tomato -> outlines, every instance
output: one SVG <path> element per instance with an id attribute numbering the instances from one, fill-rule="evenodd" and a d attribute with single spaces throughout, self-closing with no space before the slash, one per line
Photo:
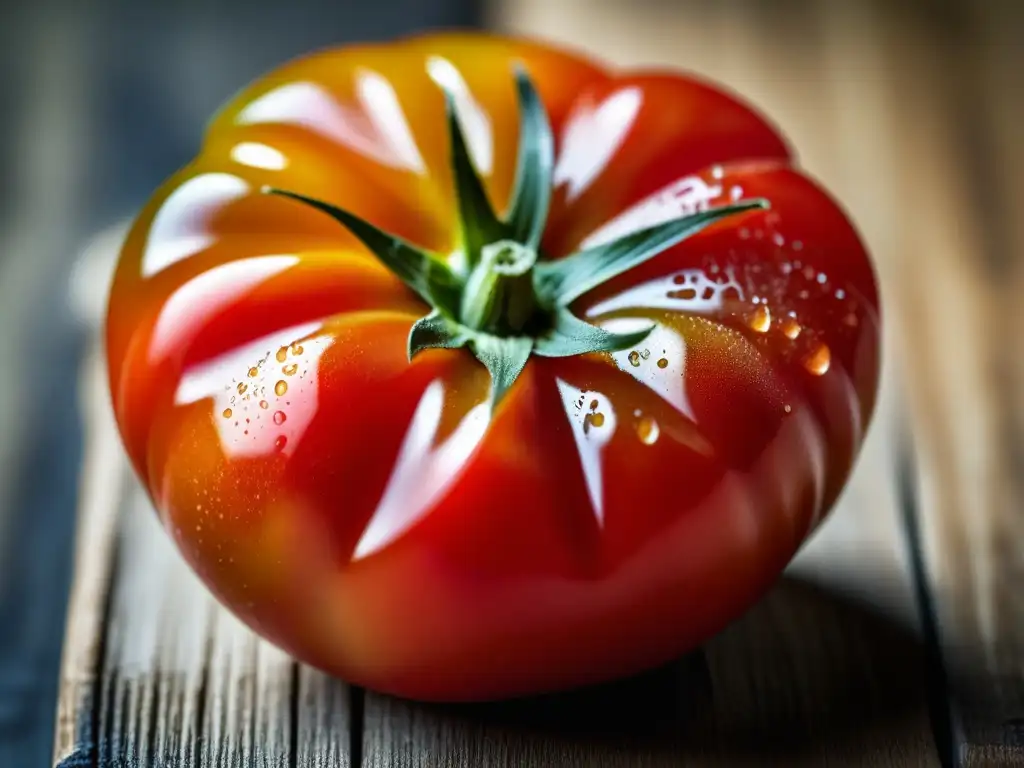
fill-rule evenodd
<path id="1" fill-rule="evenodd" d="M 803 172 L 779 131 L 735 95 L 682 73 L 619 70 L 530 40 L 458 32 L 322 51 L 289 63 L 244 89 L 213 119 L 197 158 L 165 183 L 143 209 L 123 247 L 108 306 L 107 341 L 111 395 L 126 451 L 181 553 L 219 600 L 256 631 L 299 659 L 371 689 L 422 699 L 467 700 L 517 696 L 603 681 L 664 663 L 706 640 L 768 590 L 841 492 L 871 418 L 879 375 L 879 300 L 872 265 L 858 234 L 838 204 Z"/>

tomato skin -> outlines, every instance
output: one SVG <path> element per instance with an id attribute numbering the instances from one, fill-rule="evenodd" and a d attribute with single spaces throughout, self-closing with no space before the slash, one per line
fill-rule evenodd
<path id="1" fill-rule="evenodd" d="M 300 659 L 372 689 L 423 699 L 468 700 L 522 695 L 605 680 L 663 663 L 702 642 L 763 595 L 842 491 L 871 418 L 879 377 L 879 306 L 874 271 L 858 235 L 838 205 L 798 168 L 786 142 L 763 117 L 718 87 L 672 73 L 621 73 L 534 42 L 476 34 L 442 34 L 321 52 L 288 64 L 248 87 L 214 119 L 198 158 L 166 183 L 140 213 L 121 254 L 108 308 L 107 349 L 114 410 L 128 454 L 179 550 L 219 600 L 257 631 Z M 465 350 L 431 350 L 407 360 L 408 329 L 428 309 L 337 223 L 295 202 L 260 194 L 266 183 L 328 200 L 421 246 L 448 253 L 459 247 L 439 79 L 462 78 L 460 112 L 493 203 L 501 211 L 509 200 L 518 127 L 511 69 L 523 61 L 545 102 L 557 140 L 556 189 L 543 248 L 553 259 L 622 229 L 686 208 L 763 196 L 772 208 L 725 220 L 577 300 L 573 310 L 601 326 L 654 321 L 656 331 L 636 350 L 558 359 L 534 357 L 492 417 L 486 407 L 488 372 Z"/>

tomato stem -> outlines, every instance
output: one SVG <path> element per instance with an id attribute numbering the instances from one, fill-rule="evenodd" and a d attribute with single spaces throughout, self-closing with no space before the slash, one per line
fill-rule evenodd
<path id="1" fill-rule="evenodd" d="M 464 290 L 461 309 L 461 322 L 469 328 L 501 336 L 521 334 L 537 311 L 533 278 L 533 269 L 538 257 L 535 250 L 511 240 L 502 240 L 482 247 L 480 261 L 471 274 Z"/>

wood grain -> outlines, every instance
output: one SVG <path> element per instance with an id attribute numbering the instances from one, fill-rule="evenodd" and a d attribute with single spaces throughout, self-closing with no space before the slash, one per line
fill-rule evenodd
<path id="1" fill-rule="evenodd" d="M 914 319 L 908 326 L 908 371 L 916 429 L 917 475 L 922 538 L 945 679 L 952 730 L 949 739 L 954 758 L 967 767 L 1024 765 L 1024 563 L 1024 483 L 1024 407 L 1021 345 L 1015 341 L 1024 327 L 1018 292 L 1024 272 L 1024 235 L 1020 214 L 1024 200 L 1019 126 L 1024 115 L 1024 57 L 1019 46 L 1024 19 L 1019 5 L 992 3 L 954 8 L 931 19 L 931 26 L 900 29 L 901 45 L 892 47 L 894 72 L 908 97 L 894 106 L 899 119 L 916 129 L 902 140 L 901 196 L 924 213 L 917 226 L 903 228 L 901 248 L 908 254 L 928 254 L 906 266 L 916 274 L 903 298 Z"/>
<path id="2" fill-rule="evenodd" d="M 109 412 L 96 404 L 103 403 L 106 380 L 98 343 L 94 345 L 85 362 L 79 393 L 84 420 L 85 442 L 73 583 L 69 602 L 61 667 L 54 747 L 54 763 L 60 762 L 68 768 L 93 765 L 95 761 L 98 671 L 105 628 L 105 609 L 114 561 L 114 542 L 118 503 L 125 480 L 125 467 L 117 440 L 116 428 Z"/>

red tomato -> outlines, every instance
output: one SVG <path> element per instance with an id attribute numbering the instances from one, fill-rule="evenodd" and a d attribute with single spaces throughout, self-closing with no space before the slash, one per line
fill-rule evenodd
<path id="1" fill-rule="evenodd" d="M 321 52 L 288 64 L 245 89 L 213 120 L 199 156 L 164 185 L 143 209 L 123 249 L 110 300 L 107 333 L 110 388 L 126 450 L 183 555 L 221 602 L 264 636 L 304 661 L 373 689 L 424 699 L 463 700 L 521 695 L 605 680 L 661 664 L 707 639 L 764 593 L 833 503 L 847 478 L 872 412 L 879 373 L 879 306 L 873 269 L 855 230 L 835 202 L 800 170 L 778 130 L 733 95 L 684 74 L 616 70 L 534 42 L 474 34 L 439 34 Z M 515 207 L 517 162 L 536 162 L 542 240 L 493 257 L 520 259 L 532 292 L 542 269 L 636 232 L 758 198 L 769 207 L 743 207 L 588 287 L 578 271 L 563 280 L 562 303 L 528 291 L 526 320 L 513 322 L 501 293 L 514 284 L 505 273 L 466 311 L 469 285 L 484 252 L 458 201 L 489 205 L 501 221 Z M 412 327 L 432 310 L 433 292 L 412 290 L 353 229 L 303 201 L 266 193 L 266 186 L 330 203 L 423 251 L 463 304 L 447 303 L 445 333 L 467 332 L 452 348 L 407 352 Z M 451 162 L 459 137 L 487 196 L 472 198 L 472 177 L 459 178 Z M 577 330 L 551 342 L 557 311 Z M 599 340 L 577 355 L 571 345 L 591 335 Z M 526 109 L 532 83 L 544 108 Z M 525 153 L 553 146 L 553 161 Z M 561 344 L 559 357 L 543 354 L 544 343 Z M 528 135 L 523 115 L 540 120 Z M 544 145 L 543 117 L 554 141 Z"/>

